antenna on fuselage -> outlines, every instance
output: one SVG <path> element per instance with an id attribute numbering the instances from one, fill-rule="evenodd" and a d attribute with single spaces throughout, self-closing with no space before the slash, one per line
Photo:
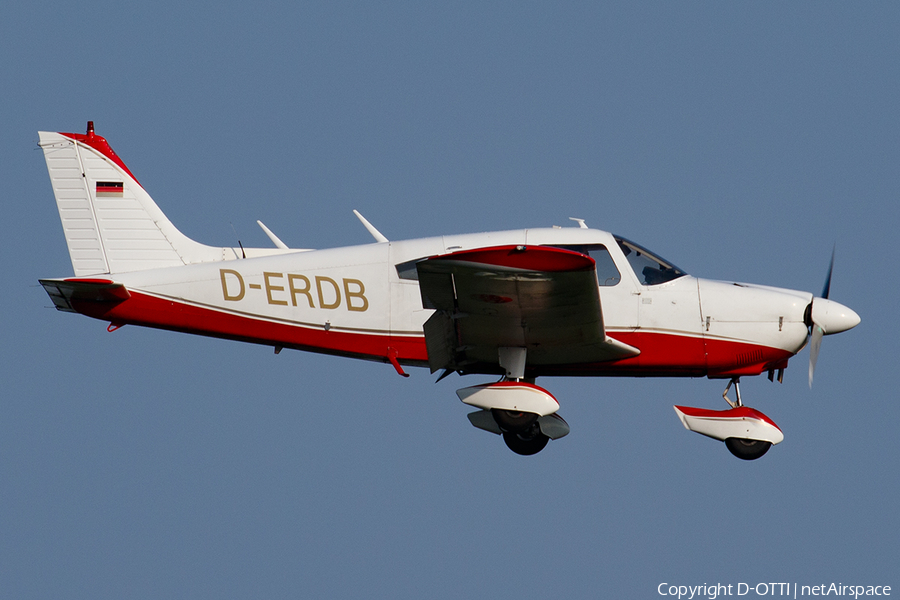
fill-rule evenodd
<path id="1" fill-rule="evenodd" d="M 270 230 L 259 220 L 257 220 L 257 224 L 261 227 L 264 232 L 275 245 L 278 249 L 289 249 L 289 247 L 283 242 Z"/>
<path id="2" fill-rule="evenodd" d="M 230 224 L 237 239 L 239 246 L 241 250 L 242 258 L 246 259 L 246 254 L 238 235 L 232 221 Z"/>
<path id="3" fill-rule="evenodd" d="M 389 240 L 361 215 L 358 211 L 354 209 L 353 212 L 369 232 L 373 236 L 377 242 L 382 243 L 389 242 Z"/>
<path id="4" fill-rule="evenodd" d="M 575 221 L 579 224 L 579 228 L 586 229 L 589 227 L 585 224 L 585 220 L 580 218 L 569 217 L 569 220 Z"/>

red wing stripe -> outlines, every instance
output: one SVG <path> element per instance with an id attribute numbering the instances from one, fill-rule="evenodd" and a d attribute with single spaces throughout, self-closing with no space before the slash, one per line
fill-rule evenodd
<path id="1" fill-rule="evenodd" d="M 491 266 L 521 269 L 543 272 L 556 272 L 589 271 L 595 269 L 595 263 L 593 259 L 580 253 L 559 248 L 539 246 L 510 245 L 481 249 L 465 250 L 435 257 L 428 260 L 439 261 L 457 261 Z"/>

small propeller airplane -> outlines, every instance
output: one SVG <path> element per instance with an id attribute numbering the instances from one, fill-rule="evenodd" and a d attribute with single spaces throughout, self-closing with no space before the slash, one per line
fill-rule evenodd
<path id="1" fill-rule="evenodd" d="M 861 322 L 855 311 L 829 299 L 834 254 L 822 294 L 692 277 L 668 261 L 625 238 L 587 227 L 579 218 L 577 227 L 532 229 L 390 241 L 357 212 L 353 211 L 375 240 L 372 244 L 323 250 L 291 249 L 259 221 L 275 248 L 210 247 L 191 240 L 176 229 L 90 121 L 85 134 L 40 132 L 39 146 L 43 149 L 74 271 L 74 277 L 39 280 L 58 310 L 78 313 L 109 322 L 108 331 L 130 324 L 273 346 L 276 354 L 285 348 L 384 362 L 406 378 L 405 367 L 427 367 L 432 373 L 493 376 L 498 380 L 457 390 L 459 400 L 477 409 L 467 416 L 473 426 L 501 436 L 512 452 L 529 456 L 570 432 L 555 396 L 535 383 L 538 377 L 567 376 L 706 377 L 728 381 L 723 396 L 730 408 L 721 410 L 674 406 L 685 428 L 720 441 L 738 458 L 753 461 L 783 440 L 783 433 L 767 415 L 742 404 L 739 379 L 764 374 L 781 382 L 789 360 L 810 342 L 809 385 L 823 336 L 846 331 Z"/>

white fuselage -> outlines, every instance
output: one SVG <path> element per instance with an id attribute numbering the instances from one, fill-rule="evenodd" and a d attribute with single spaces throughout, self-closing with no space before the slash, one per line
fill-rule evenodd
<path id="1" fill-rule="evenodd" d="M 539 374 L 606 374 L 720 376 L 750 375 L 785 366 L 788 358 L 803 348 L 808 334 L 803 314 L 813 297 L 810 293 L 698 279 L 687 275 L 659 285 L 642 285 L 613 235 L 599 230 L 575 228 L 544 228 L 436 237 L 323 250 L 289 252 L 272 256 L 231 260 L 117 274 L 114 280 L 124 285 L 139 302 L 125 302 L 98 318 L 124 323 L 128 322 L 274 345 L 379 360 L 394 352 L 399 362 L 409 365 L 427 365 L 422 325 L 433 312 L 423 308 L 414 266 L 417 260 L 462 250 L 503 245 L 604 246 L 621 277 L 599 288 L 606 333 L 641 350 L 639 357 L 608 363 L 554 367 Z"/>

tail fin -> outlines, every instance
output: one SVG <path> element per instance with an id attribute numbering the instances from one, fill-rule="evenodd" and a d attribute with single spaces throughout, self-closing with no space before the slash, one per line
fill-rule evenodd
<path id="1" fill-rule="evenodd" d="M 220 261 L 230 258 L 231 249 L 206 246 L 189 239 L 175 228 L 104 139 L 94 133 L 93 122 L 88 122 L 87 134 L 39 132 L 40 138 L 75 274 L 79 277 L 105 273 L 111 274 L 205 262 Z"/>

